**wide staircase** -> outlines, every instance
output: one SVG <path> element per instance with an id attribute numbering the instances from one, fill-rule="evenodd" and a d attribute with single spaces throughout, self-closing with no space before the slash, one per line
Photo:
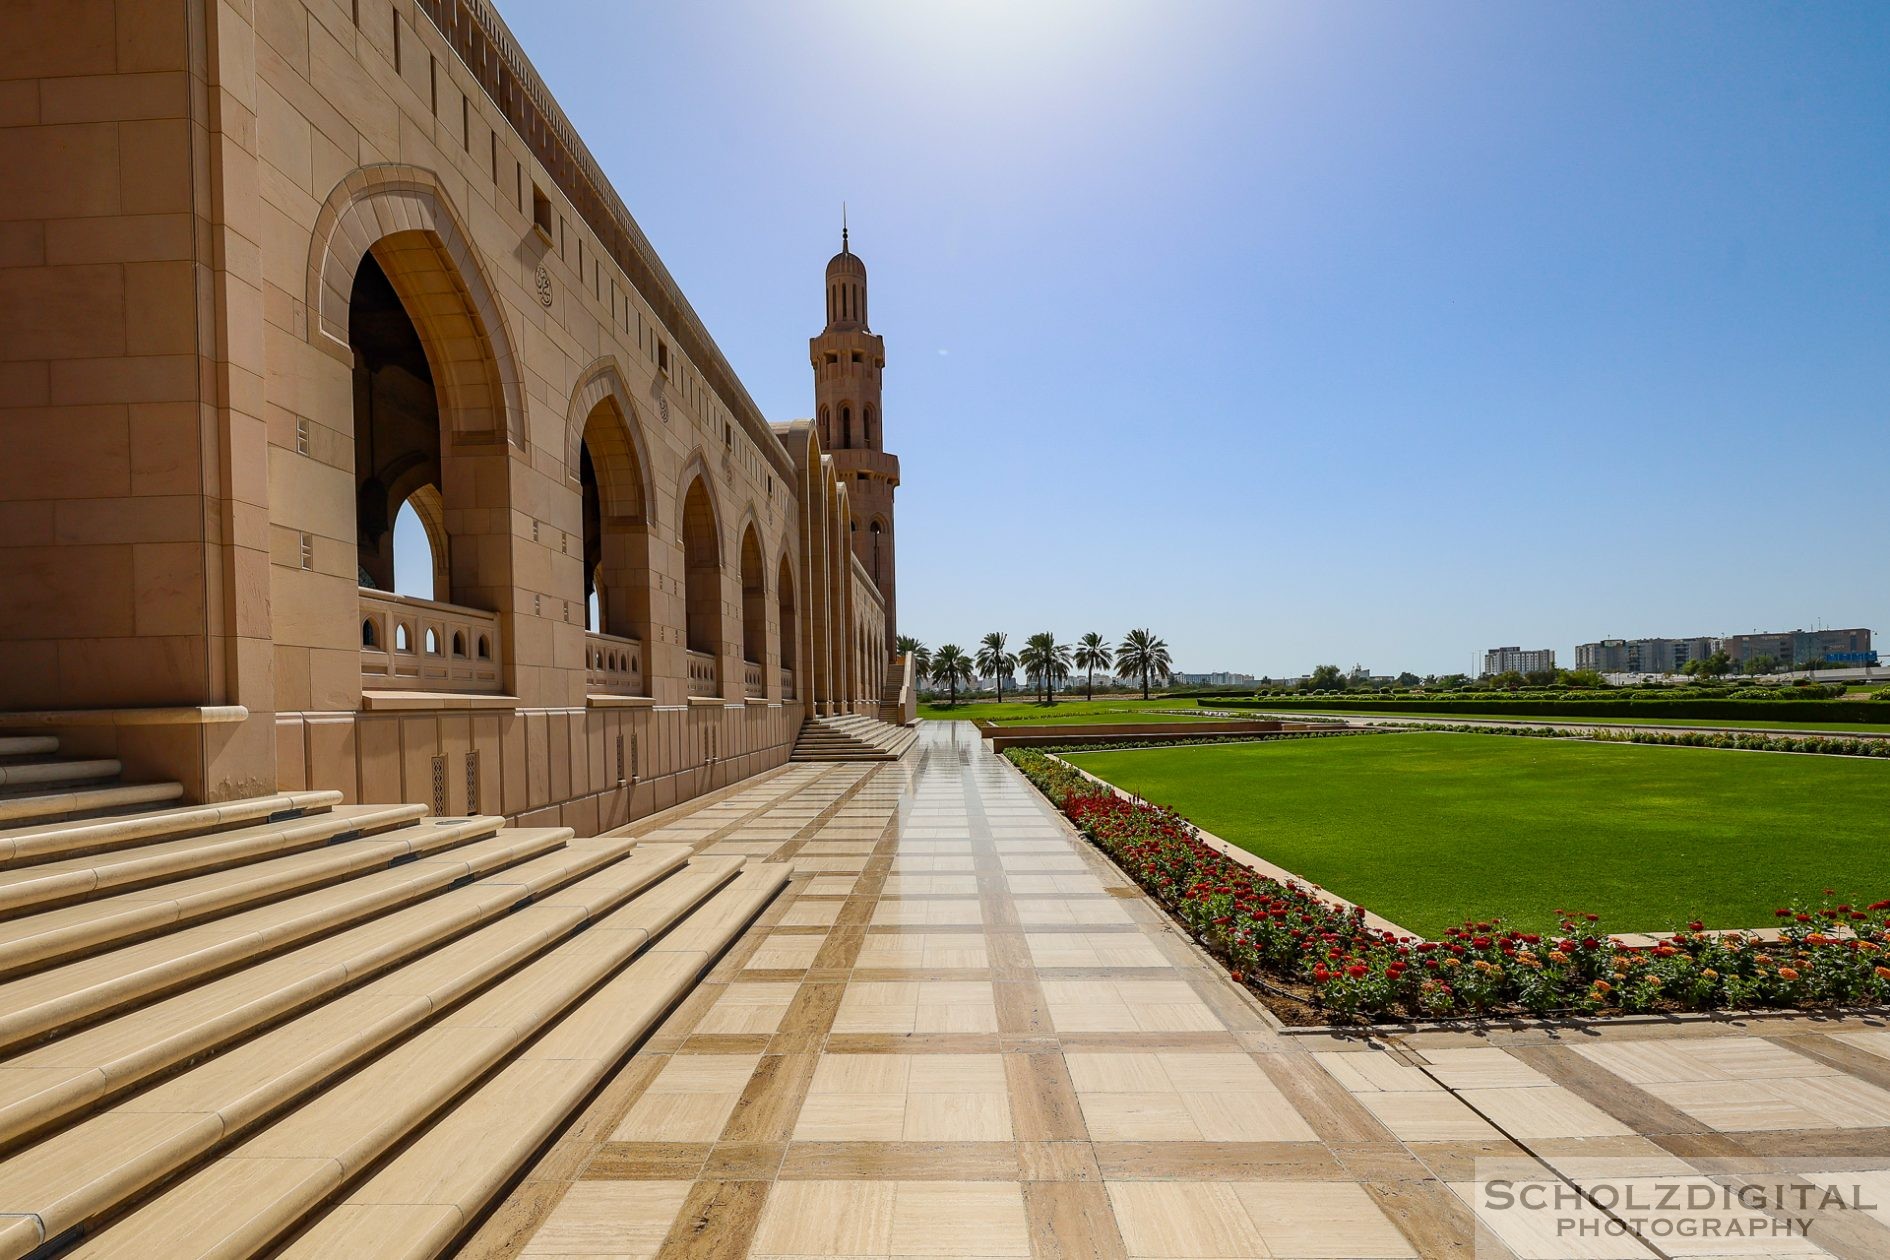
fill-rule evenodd
<path id="1" fill-rule="evenodd" d="M 295 792 L 209 806 L 176 805 L 176 786 L 124 787 L 111 760 L 58 759 L 56 741 L 34 737 L 0 741 L 0 1257 L 428 1257 L 444 1254 L 786 883 L 788 868 L 621 838 L 574 839 L 568 828 L 509 828 L 497 817 L 433 818 L 419 805 L 341 805 L 338 792 Z"/>
<path id="2" fill-rule="evenodd" d="M 800 729 L 790 760 L 798 762 L 825 761 L 897 761 L 917 739 L 916 728 L 896 725 L 861 715 L 810 716 Z"/>
<path id="3" fill-rule="evenodd" d="M 177 782 L 127 785 L 117 781 L 123 767 L 114 758 L 60 757 L 58 739 L 48 736 L 0 736 L 0 828 L 146 808 L 178 800 L 182 795 L 182 787 Z"/>

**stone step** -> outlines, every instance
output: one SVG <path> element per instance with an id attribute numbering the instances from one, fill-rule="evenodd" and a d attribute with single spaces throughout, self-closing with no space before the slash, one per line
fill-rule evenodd
<path id="1" fill-rule="evenodd" d="M 42 790 L 70 784 L 80 784 L 116 777 L 122 770 L 121 763 L 113 758 L 29 761 L 0 764 L 0 791 L 12 791 L 18 789 Z"/>
<path id="2" fill-rule="evenodd" d="M 51 906 L 246 864 L 416 822 L 427 813 L 421 805 L 343 807 L 318 814 L 168 840 L 142 846 L 0 870 L 0 919 Z"/>
<path id="3" fill-rule="evenodd" d="M 0 736 L 0 757 L 42 756 L 56 754 L 59 746 L 57 738 L 50 736 Z"/>
<path id="4" fill-rule="evenodd" d="M 787 864 L 753 865 L 707 905 L 462 1100 L 430 1128 L 320 1214 L 294 1241 L 277 1253 L 278 1260 L 334 1260 L 371 1255 L 384 1260 L 427 1260 L 444 1254 L 652 1028 L 683 998 L 725 949 L 787 881 Z"/>
<path id="5" fill-rule="evenodd" d="M 400 826 L 367 834 L 369 823 L 392 812 L 353 805 L 294 824 L 297 828 L 317 825 L 332 833 L 326 842 L 302 851 L 161 883 L 0 922 L 0 977 L 48 966 L 74 954 L 128 942 L 367 874 L 467 843 L 484 833 L 430 819 L 414 820 L 401 811 Z"/>
<path id="6" fill-rule="evenodd" d="M 124 1136 L 140 1140 L 114 1168 L 59 1182 L 43 1175 L 22 1174 L 16 1199 L 0 1173 L 0 1213 L 30 1213 L 42 1240 L 98 1220 L 202 1154 L 188 1133 L 252 1129 L 240 1141 L 80 1243 L 69 1255 L 88 1257 L 247 1255 L 268 1249 L 404 1141 L 450 1119 L 462 1097 L 497 1070 L 528 1060 L 553 1073 L 583 1072 L 582 1066 L 561 1058 L 524 1059 L 542 1035 L 582 1016 L 611 983 L 634 970 L 629 990 L 677 993 L 710 965 L 709 943 L 730 940 L 753 915 L 736 920 L 719 897 L 701 908 L 714 929 L 690 926 L 703 899 L 732 878 L 742 859 L 706 858 L 657 885 L 650 896 L 603 915 L 459 1005 L 444 1009 L 402 1042 L 344 1072 L 328 1068 L 321 1089 L 280 1114 L 183 1087 L 194 1072 L 151 1092 L 178 1088 L 151 1111 L 124 1110 Z M 639 1037 L 667 1007 L 632 1010 L 598 1006 L 561 1049 L 578 1046 L 629 1023 Z M 456 1146 L 446 1152 L 455 1162 L 510 1155 Z M 0 1260 L 26 1255 L 13 1238 L 0 1235 Z M 226 1083 L 240 1090 L 248 1079 L 238 1072 Z M 672 884 L 680 890 L 658 905 Z M 307 1062 L 327 1066 L 318 1052 Z M 59 1160 L 38 1167 L 71 1167 Z"/>
<path id="7" fill-rule="evenodd" d="M 0 983 L 0 1048 L 15 1046 L 57 1030 L 67 1030 L 139 1004 L 159 994 L 203 980 L 563 846 L 570 837 L 569 828 L 498 830 L 499 818 L 477 818 L 457 823 L 471 836 L 483 828 L 495 833 L 450 851 L 113 950 L 103 952 Z"/>
<path id="8" fill-rule="evenodd" d="M 816 716 L 803 723 L 789 760 L 800 762 L 876 761 L 896 761 L 917 739 L 916 731 L 863 715 Z"/>
<path id="9" fill-rule="evenodd" d="M 159 783 L 78 788 L 68 791 L 46 792 L 0 798 L 0 824 L 20 825 L 94 816 L 143 808 L 182 799 L 183 785 L 173 782 Z"/>
<path id="10" fill-rule="evenodd" d="M 314 814 L 331 808 L 342 800 L 341 792 L 319 791 L 276 794 L 217 804 L 154 810 L 123 816 L 38 824 L 0 831 L 0 868 L 25 865 L 168 839 L 182 838 L 244 823 Z"/>
<path id="11" fill-rule="evenodd" d="M 624 879 L 654 882 L 687 861 L 687 846 L 639 844 L 626 838 L 578 841 L 448 891 L 28 1050 L 0 1066 L 0 1143 L 6 1143 L 128 1089 L 180 1063 L 216 1051 L 269 1024 L 311 1008 L 335 995 L 550 897 L 569 884 L 619 862 Z"/>
<path id="12" fill-rule="evenodd" d="M 513 985 L 527 971 L 546 981 L 544 962 L 582 940 L 626 934 L 584 929 L 604 926 L 611 911 L 649 884 L 646 871 L 609 868 L 552 895 L 549 900 L 460 940 L 137 1094 L 15 1153 L 0 1174 L 0 1214 L 20 1210 L 12 1205 L 37 1204 L 49 1237 L 91 1221 L 150 1185 L 188 1168 L 222 1142 L 255 1129 L 295 1100 L 348 1080 L 357 1070 L 371 1073 L 390 1047 L 455 1020 L 469 1000 L 489 1006 L 495 994 L 510 994 L 529 1010 L 534 998 Z M 695 879 L 696 900 L 667 900 L 678 917 L 735 872 L 740 859 L 717 859 Z M 57 1179 L 34 1174 L 32 1166 L 83 1170 Z M 383 1120 L 377 1107 L 351 1118 L 369 1129 Z M 638 927 L 632 950 L 641 945 L 645 933 Z"/>

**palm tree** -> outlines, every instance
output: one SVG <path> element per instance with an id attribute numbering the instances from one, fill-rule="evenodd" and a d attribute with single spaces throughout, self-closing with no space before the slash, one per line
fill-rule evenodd
<path id="1" fill-rule="evenodd" d="M 969 684 L 975 675 L 975 664 L 959 645 L 947 643 L 930 657 L 930 675 L 933 682 L 947 686 L 949 694 L 949 704 L 956 705 L 956 688 L 961 682 Z"/>
<path id="2" fill-rule="evenodd" d="M 898 635 L 896 641 L 897 652 L 912 659 L 915 678 L 924 678 L 930 674 L 931 652 L 925 645 L 914 637 L 909 635 Z"/>
<path id="3" fill-rule="evenodd" d="M 1013 676 L 1019 662 L 1018 655 L 1007 651 L 1007 636 L 1001 632 L 993 632 L 983 636 L 975 661 L 978 671 L 996 679 L 997 701 L 1002 704 L 1004 680 Z"/>
<path id="4" fill-rule="evenodd" d="M 1172 674 L 1172 663 L 1167 644 L 1147 628 L 1130 630 L 1116 650 L 1115 672 L 1124 679 L 1141 678 L 1143 699 L 1148 700 L 1151 676 L 1165 680 Z"/>
<path id="5" fill-rule="evenodd" d="M 1086 699 L 1093 701 L 1093 682 L 1094 672 L 1099 669 L 1106 671 L 1111 668 L 1113 660 L 1112 651 L 1099 633 L 1090 631 L 1080 638 L 1073 657 L 1073 666 L 1086 670 Z"/>
<path id="6" fill-rule="evenodd" d="M 1055 684 L 1068 677 L 1071 655 L 1070 646 L 1058 644 L 1054 632 L 1041 632 L 1030 636 L 1019 658 L 1028 675 L 1040 685 L 1045 703 L 1053 703 L 1053 689 Z"/>

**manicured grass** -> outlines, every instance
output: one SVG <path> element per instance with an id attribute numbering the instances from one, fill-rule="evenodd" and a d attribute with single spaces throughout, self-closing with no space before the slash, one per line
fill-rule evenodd
<path id="1" fill-rule="evenodd" d="M 1615 932 L 1677 928 L 1696 916 L 1714 928 L 1771 925 L 1775 908 L 1794 898 L 1816 900 L 1826 887 L 1859 904 L 1890 896 L 1890 764 L 1860 759 L 1441 733 L 1403 733 L 1351 738 L 1087 753 L 1069 759 L 1119 786 L 1174 808 L 1204 828 L 1426 936 L 1466 919 L 1500 917 L 1525 930 L 1552 930 L 1558 906 L 1595 912 Z"/>
<path id="2" fill-rule="evenodd" d="M 1890 723 L 1828 723 L 1742 719 L 1684 719 L 1629 717 L 1547 717 L 1431 712 L 1415 709 L 1357 709 L 1318 711 L 1294 708 L 1289 702 L 1274 708 L 1255 708 L 1246 712 L 1342 720 L 1348 716 L 1383 718 L 1426 718 L 1470 725 L 1507 722 L 1529 725 L 1596 726 L 1623 725 L 1693 729 L 1741 729 L 1807 731 L 1838 735 L 1890 733 Z M 1213 701 L 1200 701 L 1204 709 L 1214 709 Z"/>
<path id="3" fill-rule="evenodd" d="M 1208 718 L 1209 714 L 1193 712 L 1191 699 L 1153 699 L 1145 703 L 1138 698 L 1099 699 L 1095 701 L 1061 700 L 1054 705 L 1007 701 L 1001 704 L 991 701 L 962 702 L 955 707 L 941 703 L 921 703 L 917 716 L 941 720 L 975 720 L 1010 725 L 1097 723 L 1131 721 L 1193 721 Z M 1177 710 L 1171 714 L 1157 710 Z"/>

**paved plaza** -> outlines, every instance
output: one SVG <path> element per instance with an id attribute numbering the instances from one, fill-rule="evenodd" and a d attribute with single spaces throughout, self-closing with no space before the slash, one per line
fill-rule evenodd
<path id="1" fill-rule="evenodd" d="M 650 831 L 649 838 L 794 866 L 789 889 L 604 1090 L 481 1231 L 465 1254 L 489 1257 L 1241 1257 L 1890 1255 L 1890 1032 L 1874 1021 L 1791 1019 L 1623 1023 L 1596 1030 L 1422 1033 L 1363 1039 L 1286 1032 L 1174 930 L 1160 910 L 1080 840 L 1006 763 L 985 751 L 969 724 L 926 724 L 920 745 L 897 765 L 793 765 Z M 1768 1187 L 1769 1209 L 1695 1208 L 1723 1223 L 1644 1243 L 1609 1230 L 1627 1184 L 1645 1188 Z M 1573 1205 L 1557 1213 L 1474 1212 L 1479 1172 L 1561 1191 Z M 1808 1217 L 1812 1227 L 1752 1238 L 1753 1218 Z M 1841 1188 L 1848 1207 L 1804 1199 L 1819 1187 Z"/>

